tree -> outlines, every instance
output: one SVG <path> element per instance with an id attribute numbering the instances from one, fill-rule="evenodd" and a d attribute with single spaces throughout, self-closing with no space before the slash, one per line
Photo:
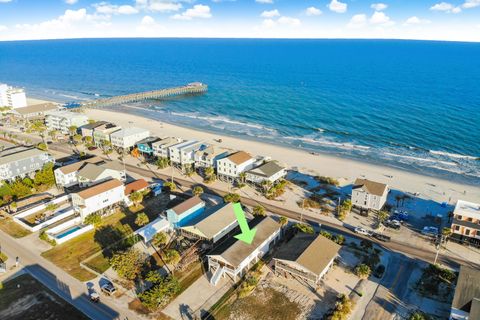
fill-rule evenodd
<path id="1" fill-rule="evenodd" d="M 171 192 L 175 191 L 176 190 L 176 186 L 174 182 L 172 182 L 168 181 L 163 184 L 164 189 L 165 188 L 168 188 L 168 191 Z"/>
<path id="2" fill-rule="evenodd" d="M 153 236 L 152 242 L 153 244 L 154 245 L 158 247 L 162 247 L 167 243 L 168 239 L 167 234 L 164 232 L 159 232 Z"/>
<path id="3" fill-rule="evenodd" d="M 93 140 L 92 136 L 86 136 L 84 139 L 87 146 L 91 146 L 93 144 Z"/>
<path id="4" fill-rule="evenodd" d="M 170 159 L 163 157 L 159 157 L 155 163 L 156 164 L 158 169 L 163 169 L 167 168 L 170 164 Z"/>
<path id="5" fill-rule="evenodd" d="M 268 192 L 270 189 L 272 185 L 272 182 L 268 180 L 265 180 L 261 182 L 261 185 L 263 189 L 264 195 L 267 196 Z"/>
<path id="6" fill-rule="evenodd" d="M 134 281 L 139 274 L 143 265 L 143 260 L 139 252 L 135 249 L 131 249 L 124 252 L 118 252 L 113 255 L 110 259 L 110 263 L 112 267 L 117 273 L 121 277 L 127 280 Z"/>
<path id="7" fill-rule="evenodd" d="M 135 224 L 140 227 L 148 224 L 149 223 L 149 219 L 147 215 L 143 212 L 138 214 L 135 220 Z"/>
<path id="8" fill-rule="evenodd" d="M 214 175 L 215 173 L 215 171 L 213 167 L 206 167 L 204 173 L 205 171 L 205 175 L 208 177 L 210 177 Z"/>
<path id="9" fill-rule="evenodd" d="M 429 320 L 430 318 L 422 312 L 420 311 L 416 311 L 412 313 L 411 313 L 408 319 L 409 320 Z"/>
<path id="10" fill-rule="evenodd" d="M 199 196 L 204 193 L 204 191 L 202 187 L 200 186 L 195 186 L 192 191 L 192 192 L 194 196 Z"/>
<path id="11" fill-rule="evenodd" d="M 369 266 L 365 264 L 360 264 L 356 266 L 354 271 L 357 276 L 363 279 L 367 279 L 370 276 L 371 270 Z"/>
<path id="12" fill-rule="evenodd" d="M 389 217 L 389 213 L 386 211 L 381 211 L 377 212 L 377 220 L 379 225 L 383 222 Z"/>
<path id="13" fill-rule="evenodd" d="M 46 151 L 48 150 L 48 145 L 46 143 L 40 142 L 42 143 L 37 144 L 37 147 L 39 150 Z"/>
<path id="14" fill-rule="evenodd" d="M 75 134 L 73 137 L 73 139 L 76 144 L 80 144 L 82 143 L 82 139 L 83 139 L 82 135 L 78 134 Z"/>
<path id="15" fill-rule="evenodd" d="M 181 258 L 180 254 L 176 250 L 172 249 L 165 251 L 165 259 L 166 263 L 175 265 L 179 262 Z"/>
<path id="16" fill-rule="evenodd" d="M 131 193 L 129 197 L 129 199 L 133 202 L 135 207 L 139 207 L 138 206 L 143 200 L 143 194 L 140 192 L 136 191 L 132 193 Z"/>
<path id="17" fill-rule="evenodd" d="M 240 181 L 243 185 L 244 184 L 246 179 L 246 174 L 245 172 L 241 172 L 239 175 Z"/>
<path id="18" fill-rule="evenodd" d="M 225 202 L 235 203 L 240 202 L 240 195 L 239 195 L 235 193 L 227 193 L 223 198 Z"/>
<path id="19" fill-rule="evenodd" d="M 165 277 L 154 275 L 150 272 L 147 276 L 148 280 L 153 283 L 153 286 L 149 289 L 139 294 L 138 296 L 143 305 L 150 310 L 154 311 L 160 307 L 166 305 L 173 296 L 180 291 L 180 285 L 177 279 L 171 276 Z"/>
<path id="20" fill-rule="evenodd" d="M 286 217 L 282 216 L 279 218 L 279 222 L 282 227 L 283 227 L 288 224 L 288 219 Z"/>
<path id="21" fill-rule="evenodd" d="M 101 224 L 102 220 L 100 214 L 96 213 L 92 214 L 91 214 L 86 217 L 85 216 L 84 223 L 93 225 L 95 227 L 99 226 Z"/>
<path id="22" fill-rule="evenodd" d="M 260 205 L 258 205 L 253 208 L 253 215 L 258 216 L 266 216 L 266 211 L 264 207 Z"/>
<path id="23" fill-rule="evenodd" d="M 314 232 L 314 230 L 312 226 L 308 224 L 300 223 L 296 223 L 294 226 L 296 229 L 304 233 L 311 234 L 315 233 Z"/>
<path id="24" fill-rule="evenodd" d="M 34 182 L 36 185 L 40 185 L 53 186 L 55 183 L 55 177 L 53 169 L 54 165 L 54 164 L 50 162 L 46 164 L 45 164 L 41 170 L 36 173 L 34 178 Z"/>
<path id="25" fill-rule="evenodd" d="M 75 135 L 77 131 L 78 127 L 74 125 L 73 125 L 68 128 L 68 129 L 71 136 Z"/>
<path id="26" fill-rule="evenodd" d="M 350 199 L 347 199 L 343 201 L 339 208 L 338 217 L 339 220 L 343 221 L 350 212 L 352 207 L 352 203 Z"/>
<path id="27" fill-rule="evenodd" d="M 23 184 L 22 181 L 18 180 L 11 184 L 12 195 L 16 197 L 17 199 L 25 197 L 31 194 L 32 194 L 32 189 L 29 187 Z"/>

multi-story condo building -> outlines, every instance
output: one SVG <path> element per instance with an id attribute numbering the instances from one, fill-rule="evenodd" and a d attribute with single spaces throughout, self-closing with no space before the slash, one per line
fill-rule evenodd
<path id="1" fill-rule="evenodd" d="M 467 241 L 479 245 L 480 243 L 480 204 L 476 203 L 469 202 L 461 200 L 458 200 L 453 214 L 453 218 L 452 222 L 451 229 L 453 233 L 453 237 L 461 241 Z"/>
<path id="2" fill-rule="evenodd" d="M 200 148 L 199 150 L 195 151 L 194 157 L 195 161 L 195 167 L 199 169 L 201 168 L 205 168 L 209 167 L 216 168 L 217 160 L 228 156 L 229 151 L 223 148 L 218 147 L 211 145 L 204 145 L 204 148 Z"/>
<path id="3" fill-rule="evenodd" d="M 4 150 L 0 152 L 0 180 L 12 180 L 18 177 L 23 177 L 31 175 L 42 168 L 47 163 L 56 161 L 47 152 L 34 148 L 29 148 L 20 146 Z"/>
<path id="4" fill-rule="evenodd" d="M 200 143 L 199 142 L 195 140 L 189 140 L 176 144 L 175 144 L 169 147 L 169 151 L 168 151 L 171 164 L 174 165 L 181 167 L 183 163 L 186 159 L 182 161 L 183 157 L 181 156 L 183 156 L 182 152 L 188 148 L 196 145 Z"/>
<path id="5" fill-rule="evenodd" d="M 156 142 L 161 141 L 161 139 L 157 137 L 148 137 L 138 142 L 137 143 L 136 145 L 139 151 L 145 155 L 152 156 L 154 153 L 153 144 Z"/>
<path id="6" fill-rule="evenodd" d="M 182 139 L 173 137 L 169 137 L 162 139 L 153 143 L 152 144 L 153 151 L 155 156 L 159 158 L 170 158 L 169 149 L 172 146 L 178 144 L 182 142 Z"/>
<path id="7" fill-rule="evenodd" d="M 112 123 L 108 122 L 104 124 L 93 129 L 93 137 L 95 145 L 100 146 L 106 141 L 111 142 L 110 135 L 115 132 L 121 130 L 121 127 L 118 126 Z"/>
<path id="8" fill-rule="evenodd" d="M 381 210 L 386 203 L 389 190 L 388 186 L 386 184 L 380 183 L 365 179 L 356 179 L 356 180 L 352 188 L 352 192 L 351 199 L 353 206 L 361 209 L 370 210 Z"/>
<path id="9" fill-rule="evenodd" d="M 246 180 L 255 184 L 261 185 L 266 180 L 272 184 L 281 179 L 285 177 L 287 173 L 285 167 L 280 165 L 275 161 L 268 161 L 246 172 Z"/>
<path id="10" fill-rule="evenodd" d="M 224 179 L 229 181 L 236 180 L 239 176 L 239 174 L 244 172 L 254 167 L 255 165 L 256 159 L 249 154 L 243 151 L 239 151 L 226 157 L 217 160 L 217 173 L 220 179 Z"/>
<path id="11" fill-rule="evenodd" d="M 135 127 L 128 127 L 114 132 L 110 134 L 111 143 L 115 147 L 125 150 L 129 149 L 135 146 L 137 142 L 138 142 L 150 136 L 149 130 L 141 128 Z"/>
<path id="12" fill-rule="evenodd" d="M 57 130 L 63 134 L 69 134 L 69 127 L 75 126 L 78 128 L 84 125 L 88 124 L 88 116 L 79 113 L 68 111 L 62 110 L 64 111 L 57 111 L 49 113 L 46 117 L 46 126 L 49 131 L 53 130 Z"/>
<path id="13" fill-rule="evenodd" d="M 98 122 L 89 123 L 84 125 L 80 127 L 80 131 L 83 138 L 84 136 L 84 138 L 88 136 L 93 138 L 94 129 L 103 125 L 107 123 L 106 121 L 96 121 Z"/>
<path id="14" fill-rule="evenodd" d="M 23 89 L 11 87 L 5 84 L 0 84 L 0 107 L 8 107 L 13 109 L 22 108 L 27 106 L 25 91 Z"/>
<path id="15" fill-rule="evenodd" d="M 111 207 L 124 201 L 124 186 L 122 182 L 116 179 L 112 179 L 95 185 L 88 188 L 72 194 L 72 203 L 75 211 L 77 212 L 84 218 L 89 215 L 96 212 L 102 211 Z"/>

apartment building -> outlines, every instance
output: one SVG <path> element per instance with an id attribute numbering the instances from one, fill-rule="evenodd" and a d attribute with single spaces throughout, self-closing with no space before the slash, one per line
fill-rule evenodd
<path id="1" fill-rule="evenodd" d="M 480 204 L 461 200 L 458 200 L 453 213 L 453 221 L 452 219 L 451 229 L 453 233 L 452 237 L 457 240 L 463 241 L 467 241 L 474 244 L 480 245 Z"/>
<path id="2" fill-rule="evenodd" d="M 226 180 L 231 181 L 235 180 L 239 178 L 239 174 L 248 170 L 255 166 L 256 159 L 249 154 L 243 151 L 239 151 L 226 157 L 217 160 L 217 173 L 220 178 Z"/>
<path id="3" fill-rule="evenodd" d="M 153 154 L 159 158 L 170 158 L 169 149 L 172 146 L 178 144 L 182 142 L 181 138 L 172 137 L 168 137 L 163 139 L 162 139 L 153 143 L 152 144 Z"/>
<path id="4" fill-rule="evenodd" d="M 0 107 L 8 107 L 13 109 L 22 108 L 27 106 L 26 95 L 24 90 L 20 88 L 16 88 L 9 86 L 6 84 L 0 84 Z"/>
<path id="5" fill-rule="evenodd" d="M 81 191 L 72 194 L 72 203 L 75 211 L 77 212 L 84 218 L 89 215 L 96 212 L 102 211 L 120 203 L 124 200 L 124 186 L 122 182 L 116 179 L 112 179 L 95 185 Z"/>
<path id="6" fill-rule="evenodd" d="M 211 167 L 216 169 L 217 164 L 217 160 L 221 159 L 228 156 L 229 152 L 228 150 L 216 146 L 205 144 L 205 147 L 198 150 L 194 152 L 195 166 L 197 169 Z"/>
<path id="7" fill-rule="evenodd" d="M 101 146 L 103 145 L 105 141 L 111 142 L 110 135 L 115 132 L 121 130 L 121 127 L 117 126 L 118 125 L 111 123 L 107 122 L 99 126 L 94 128 L 93 131 L 93 136 L 94 142 L 96 146 Z"/>
<path id="8" fill-rule="evenodd" d="M 141 128 L 135 127 L 127 127 L 129 128 L 124 128 L 114 132 L 110 134 L 110 138 L 111 144 L 115 147 L 125 150 L 129 149 L 135 146 L 137 142 L 149 137 L 150 135 L 149 130 Z"/>
<path id="9" fill-rule="evenodd" d="M 50 162 L 55 162 L 54 158 L 46 152 L 35 148 L 30 148 L 21 146 L 17 146 L 4 150 L 0 152 L 0 180 L 13 180 L 18 177 L 22 178 L 28 176 L 32 176 L 37 171 L 42 169 L 44 165 Z"/>
<path id="10" fill-rule="evenodd" d="M 64 110 L 52 112 L 47 115 L 45 120 L 47 128 L 49 131 L 53 130 L 57 130 L 63 134 L 69 134 L 69 127 L 75 126 L 78 128 L 84 125 L 88 124 L 88 117 L 85 115 L 79 113 Z"/>

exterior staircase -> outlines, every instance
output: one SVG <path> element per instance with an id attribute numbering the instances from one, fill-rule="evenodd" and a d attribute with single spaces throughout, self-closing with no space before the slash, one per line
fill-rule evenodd
<path id="1" fill-rule="evenodd" d="M 215 286 L 217 285 L 222 276 L 224 272 L 224 267 L 220 267 L 216 269 L 212 276 L 210 280 L 210 283 Z"/>

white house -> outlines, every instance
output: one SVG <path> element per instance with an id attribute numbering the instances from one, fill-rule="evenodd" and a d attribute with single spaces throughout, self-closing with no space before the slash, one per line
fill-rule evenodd
<path id="1" fill-rule="evenodd" d="M 152 148 L 155 156 L 159 158 L 170 158 L 169 149 L 172 146 L 181 143 L 183 140 L 180 138 L 171 137 L 167 137 L 167 138 L 162 139 L 153 143 L 152 144 Z"/>
<path id="2" fill-rule="evenodd" d="M 114 132 L 110 134 L 111 143 L 115 147 L 125 149 L 129 149 L 135 146 L 137 142 L 138 142 L 150 136 L 150 131 L 146 129 L 135 127 L 128 127 Z"/>
<path id="3" fill-rule="evenodd" d="M 470 242 L 476 243 L 480 243 L 480 204 L 466 201 L 462 200 L 458 200 L 454 210 L 451 228 L 454 237 L 462 241 L 468 240 Z"/>
<path id="4" fill-rule="evenodd" d="M 460 268 L 459 274 L 451 307 L 450 320 L 476 320 L 480 319 L 480 270 L 465 265 L 461 265 Z"/>
<path id="5" fill-rule="evenodd" d="M 124 186 L 122 182 L 116 179 L 112 179 L 90 187 L 76 193 L 72 193 L 72 204 L 76 212 L 78 212 L 81 216 L 83 218 L 93 213 L 103 210 L 121 202 L 124 200 Z"/>
<path id="6" fill-rule="evenodd" d="M 249 154 L 243 151 L 239 151 L 226 157 L 217 160 L 217 173 L 219 178 L 223 178 L 227 180 L 234 180 L 238 178 L 240 173 L 244 172 L 250 169 L 255 166 L 256 159 Z"/>
<path id="7" fill-rule="evenodd" d="M 11 87 L 6 84 L 0 84 L 0 107 L 8 107 L 13 109 L 22 108 L 27 106 L 26 95 L 24 89 Z"/>
<path id="8" fill-rule="evenodd" d="M 126 181 L 126 172 L 124 166 L 120 163 L 116 161 L 110 161 L 99 164 L 86 163 L 77 173 L 78 183 L 83 187 L 92 185 L 97 183 L 103 181 L 111 179 L 115 179 L 119 180 L 123 182 Z"/>
<path id="9" fill-rule="evenodd" d="M 372 181 L 365 179 L 356 179 L 356 180 L 352 188 L 352 194 L 351 199 L 353 206 L 363 209 L 381 210 L 387 201 L 387 197 L 389 190 L 388 186 L 385 184 Z"/>
<path id="10" fill-rule="evenodd" d="M 121 130 L 121 127 L 116 125 L 108 122 L 104 124 L 93 129 L 93 137 L 95 145 L 100 146 L 106 141 L 111 142 L 110 135 L 115 132 Z"/>
<path id="11" fill-rule="evenodd" d="M 88 163 L 96 164 L 105 162 L 104 160 L 98 157 L 93 157 L 88 159 L 70 164 L 65 166 L 60 167 L 54 170 L 55 180 L 56 178 L 56 183 L 58 187 L 70 187 L 78 184 L 78 171 Z"/>
<path id="12" fill-rule="evenodd" d="M 223 148 L 218 147 L 213 145 L 204 145 L 205 147 L 197 150 L 194 155 L 195 163 L 195 168 L 205 168 L 209 167 L 216 168 L 217 164 L 217 160 L 226 157 L 229 153 L 229 151 Z"/>
<path id="13" fill-rule="evenodd" d="M 102 121 L 96 121 L 98 122 L 90 123 L 86 124 L 80 127 L 80 131 L 83 138 L 84 136 L 84 138 L 88 136 L 93 138 L 94 129 L 103 125 L 107 123 L 108 122 Z"/>
<path id="14" fill-rule="evenodd" d="M 47 114 L 45 120 L 48 131 L 54 130 L 58 130 L 63 134 L 69 134 L 69 128 L 72 126 L 80 127 L 88 123 L 88 118 L 86 115 L 69 111 L 64 110 L 60 111 L 51 112 Z"/>
<path id="15" fill-rule="evenodd" d="M 273 184 L 280 179 L 284 178 L 287 174 L 285 166 L 282 166 L 275 161 L 268 161 L 261 165 L 250 170 L 246 172 L 246 180 L 255 184 L 260 184 L 265 181 L 268 181 Z"/>
<path id="16" fill-rule="evenodd" d="M 194 164 L 194 152 L 200 147 L 202 143 L 195 140 L 187 140 L 189 141 L 184 141 L 178 144 L 175 144 L 169 147 L 169 155 L 171 163 L 180 167 L 183 167 Z"/>
<path id="17" fill-rule="evenodd" d="M 315 287 L 332 266 L 336 257 L 337 257 L 341 246 L 321 235 L 315 235 L 299 233 L 286 244 L 282 246 L 274 256 L 275 268 L 276 275 L 282 275 L 286 276 L 291 275 L 309 282 Z"/>
<path id="18" fill-rule="evenodd" d="M 12 180 L 18 177 L 22 178 L 29 175 L 33 175 L 37 171 L 42 169 L 44 165 L 50 162 L 55 162 L 54 158 L 46 152 L 35 148 L 31 148 L 20 146 L 18 146 L 3 150 L 0 154 L 0 180 Z"/>
<path id="19" fill-rule="evenodd" d="M 232 203 L 225 203 L 216 206 L 208 210 L 198 219 L 182 227 L 181 228 L 181 233 L 192 238 L 205 240 L 212 243 L 216 243 L 231 231 L 239 224 L 235 215 Z"/>
<path id="20" fill-rule="evenodd" d="M 260 258 L 264 256 L 279 239 L 281 235 L 280 224 L 268 216 L 255 225 L 250 225 L 251 228 L 256 228 L 256 233 L 251 245 L 232 237 L 228 241 L 232 241 L 230 246 L 228 242 L 214 249 L 207 255 L 208 263 L 208 269 L 213 274 L 210 280 L 211 284 L 216 285 L 222 276 L 228 275 L 235 281 L 246 273 Z"/>

